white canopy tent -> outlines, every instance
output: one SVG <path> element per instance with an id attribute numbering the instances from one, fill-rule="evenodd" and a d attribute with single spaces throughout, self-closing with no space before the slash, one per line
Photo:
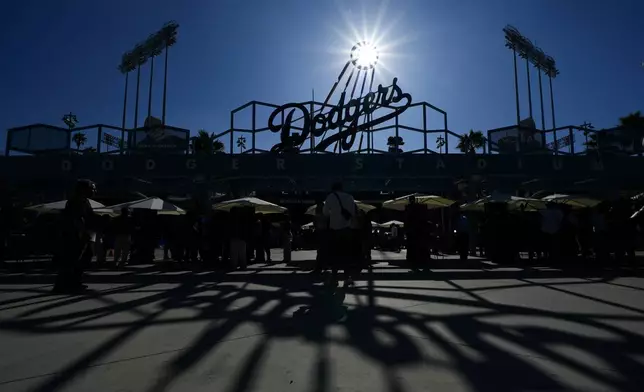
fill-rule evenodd
<path id="1" fill-rule="evenodd" d="M 311 222 L 301 226 L 301 228 L 305 230 L 312 229 L 314 228 L 314 222 Z M 371 222 L 372 228 L 375 228 L 382 227 L 382 225 L 376 222 L 372 221 Z"/>
<path id="2" fill-rule="evenodd" d="M 355 202 L 359 210 L 364 212 L 368 212 L 376 208 L 375 206 L 356 200 L 355 201 Z M 313 205 L 306 210 L 305 214 L 308 215 L 315 215 L 315 213 L 316 205 Z"/>
<path id="3" fill-rule="evenodd" d="M 143 199 L 119 204 L 95 210 L 96 213 L 103 214 L 108 214 L 112 215 L 119 214 L 122 209 L 141 209 L 155 211 L 160 215 L 181 215 L 186 214 L 184 210 L 178 207 L 173 204 L 156 197 L 151 197 Z"/>
<path id="4" fill-rule="evenodd" d="M 455 201 L 444 197 L 434 195 L 414 194 L 408 195 L 385 201 L 382 206 L 383 208 L 401 211 L 404 211 L 410 203 L 409 198 L 413 196 L 415 200 L 415 203 L 419 204 L 426 205 L 428 209 L 432 209 L 448 207 L 455 203 Z"/>
<path id="5" fill-rule="evenodd" d="M 379 227 L 388 228 L 390 228 L 394 226 L 395 225 L 400 228 L 404 227 L 404 222 L 399 221 L 395 220 L 393 220 L 379 224 Z"/>
<path id="6" fill-rule="evenodd" d="M 574 208 L 589 208 L 594 207 L 601 203 L 601 200 L 600 200 L 585 196 L 578 196 L 562 194 L 554 194 L 552 195 L 546 196 L 541 199 L 546 202 L 552 202 L 560 204 L 564 204 L 570 206 Z"/>
<path id="7" fill-rule="evenodd" d="M 470 203 L 465 204 L 461 206 L 461 211 L 484 211 L 486 203 L 506 203 L 511 210 L 536 211 L 546 209 L 546 202 L 541 199 L 535 199 L 519 197 L 506 194 L 496 193 L 492 194 Z"/>
<path id="8" fill-rule="evenodd" d="M 213 210 L 218 211 L 229 211 L 233 208 L 238 207 L 254 207 L 256 213 L 269 214 L 277 214 L 286 212 L 287 208 L 278 205 L 255 197 L 247 197 L 243 198 L 225 201 L 213 205 Z"/>
<path id="9" fill-rule="evenodd" d="M 31 206 L 25 209 L 30 210 L 40 213 L 45 213 L 60 212 L 64 210 L 68 200 L 59 201 Z M 92 199 L 88 199 L 89 202 L 92 209 L 98 209 L 106 206 Z"/>

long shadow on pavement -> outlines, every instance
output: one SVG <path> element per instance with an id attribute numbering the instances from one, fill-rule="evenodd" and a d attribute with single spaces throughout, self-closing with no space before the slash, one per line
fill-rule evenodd
<path id="1" fill-rule="evenodd" d="M 146 328 L 156 325 L 190 323 L 205 321 L 211 323 L 186 346 L 176 352 L 160 371 L 160 377 L 152 383 L 149 392 L 161 392 L 171 389 L 180 378 L 209 356 L 215 355 L 221 343 L 233 338 L 235 331 L 246 323 L 260 327 L 259 339 L 243 360 L 234 382 L 225 390 L 239 392 L 253 389 L 272 342 L 277 339 L 302 338 L 314 345 L 317 357 L 311 370 L 312 391 L 329 391 L 333 389 L 329 349 L 332 344 L 348 347 L 371 359 L 381 369 L 382 383 L 391 392 L 401 392 L 407 390 L 395 373 L 411 365 L 444 366 L 446 370 L 457 374 L 475 391 L 565 390 L 567 385 L 545 368 L 555 366 L 582 375 L 602 387 L 622 391 L 638 391 L 644 381 L 644 366 L 634 358 L 644 355 L 644 338 L 628 329 L 615 326 L 606 321 L 644 322 L 644 312 L 589 296 L 584 299 L 625 310 L 627 314 L 566 313 L 498 303 L 484 299 L 475 289 L 466 289 L 451 281 L 461 279 L 523 279 L 517 283 L 501 283 L 481 289 L 544 286 L 525 279 L 580 276 L 569 271 L 543 271 L 534 269 L 487 271 L 454 271 L 436 272 L 421 276 L 389 268 L 374 268 L 364 275 L 368 285 L 345 291 L 348 295 L 366 296 L 367 300 L 349 308 L 344 321 L 333 317 L 293 318 L 293 309 L 316 306 L 325 289 L 313 283 L 309 275 L 295 270 L 253 270 L 242 273 L 155 273 L 150 269 L 132 269 L 119 274 L 92 273 L 86 278 L 90 284 L 109 283 L 123 286 L 77 296 L 57 297 L 46 303 L 46 288 L 24 290 L 29 294 L 25 299 L 0 300 L 0 311 L 5 307 L 16 313 L 15 317 L 0 319 L 0 331 L 26 335 L 56 335 L 93 330 L 114 330 L 118 332 L 54 374 L 44 378 L 34 391 L 53 391 L 68 386 Z M 564 321 L 611 334 L 615 339 L 603 339 L 530 323 L 509 324 L 496 321 L 509 315 L 543 319 L 554 324 Z M 448 313 L 420 312 L 416 305 L 396 309 L 379 303 L 388 299 L 412 301 L 416 303 L 471 308 L 468 312 Z M 572 346 L 590 356 L 603 359 L 614 375 L 608 375 L 578 359 L 562 354 L 554 348 L 561 345 Z M 0 285 L 51 283 L 50 274 L 0 276 Z M 413 287 L 388 282 L 434 280 L 448 282 L 448 288 Z M 422 347 L 429 342 L 439 348 L 449 356 L 447 363 L 440 363 Z M 191 309 L 195 315 L 165 319 L 161 316 L 173 309 Z M 128 311 L 137 321 L 112 321 L 109 316 Z M 101 298 L 101 306 L 75 309 L 71 305 Z M 327 332 L 331 326 L 345 328 L 346 338 L 331 337 Z M 110 296 L 129 292 L 149 294 L 119 301 Z M 584 275 L 608 280 L 599 269 Z M 244 307 L 235 306 L 235 302 L 243 298 L 252 299 Z M 21 380 L 0 380 L 0 387 L 7 386 Z M 449 291 L 468 295 L 444 296 L 439 293 Z M 269 312 L 259 312 L 275 301 Z M 463 346 L 477 354 L 465 354 Z M 61 306 L 54 316 L 46 314 Z M 384 286 L 375 285 L 373 281 L 384 281 Z M 548 283 L 547 288 L 557 287 L 556 283 Z M 156 311 L 148 311 L 153 303 Z M 159 289 L 158 284 L 170 285 Z"/>

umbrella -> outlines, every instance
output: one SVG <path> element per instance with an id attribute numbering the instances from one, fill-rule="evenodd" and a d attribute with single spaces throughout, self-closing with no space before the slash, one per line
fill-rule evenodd
<path id="1" fill-rule="evenodd" d="M 315 223 L 311 222 L 301 226 L 302 229 L 309 229 L 313 228 L 314 224 Z"/>
<path id="2" fill-rule="evenodd" d="M 254 207 L 256 213 L 268 214 L 279 213 L 286 213 L 287 208 L 266 201 L 255 197 L 246 197 L 243 198 L 225 201 L 213 205 L 213 209 L 219 211 L 229 211 L 235 207 Z"/>
<path id="3" fill-rule="evenodd" d="M 404 222 L 399 221 L 395 220 L 391 220 L 393 221 L 389 221 L 378 225 L 381 227 L 391 228 L 394 224 L 395 225 L 399 227 L 404 227 Z"/>
<path id="4" fill-rule="evenodd" d="M 367 204 L 357 200 L 355 200 L 355 203 L 360 211 L 367 212 L 368 212 L 376 208 L 376 207 L 369 204 Z M 315 211 L 316 205 L 313 205 L 306 210 L 305 214 L 308 215 L 315 215 Z"/>
<path id="5" fill-rule="evenodd" d="M 54 202 L 32 206 L 25 208 L 28 210 L 32 210 L 40 213 L 55 212 L 60 212 L 65 209 L 66 203 L 67 205 L 67 200 L 62 200 L 60 201 Z M 92 199 L 88 199 L 89 202 L 92 209 L 97 209 L 105 207 L 104 205 Z"/>
<path id="6" fill-rule="evenodd" d="M 565 204 L 574 208 L 582 208 L 595 207 L 602 202 L 599 200 L 583 196 L 576 196 L 561 194 L 554 194 L 542 198 L 541 200 L 548 202 L 552 202 L 556 203 Z"/>
<path id="7" fill-rule="evenodd" d="M 407 205 L 409 205 L 409 197 L 414 196 L 416 204 L 420 204 L 427 205 L 428 209 L 442 208 L 451 206 L 455 201 L 440 196 L 432 195 L 412 194 L 385 201 L 382 206 L 384 208 L 396 210 L 400 211 L 404 211 Z"/>
<path id="8" fill-rule="evenodd" d="M 485 197 L 470 203 L 465 204 L 461 206 L 461 210 L 466 211 L 483 211 L 487 203 L 507 203 L 510 210 L 515 210 L 534 211 L 546 209 L 546 204 L 543 200 L 520 197 L 497 193 Z"/>
<path id="9" fill-rule="evenodd" d="M 156 197 L 150 197 L 143 199 L 134 201 L 110 206 L 108 207 L 97 209 L 95 212 L 99 214 L 115 214 L 119 212 L 123 209 L 142 209 L 155 211 L 160 215 L 180 215 L 185 214 L 184 210 L 178 207 L 173 204 Z"/>

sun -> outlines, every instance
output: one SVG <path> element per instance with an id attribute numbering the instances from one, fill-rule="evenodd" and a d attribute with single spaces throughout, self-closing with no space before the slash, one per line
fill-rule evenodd
<path id="1" fill-rule="evenodd" d="M 362 41 L 353 46 L 350 55 L 352 64 L 359 69 L 370 69 L 374 68 L 378 61 L 379 57 L 379 52 L 376 46 L 366 41 Z"/>
<path id="2" fill-rule="evenodd" d="M 338 23 L 337 18 L 332 18 L 333 23 L 329 28 L 334 31 L 337 36 L 326 49 L 330 61 L 321 62 L 320 67 L 330 66 L 333 70 L 348 64 L 358 71 L 374 73 L 375 84 L 391 80 L 390 76 L 394 76 L 394 69 L 400 70 L 404 65 L 403 61 L 415 55 L 402 52 L 404 48 L 414 37 L 405 32 L 404 20 L 404 13 L 398 9 L 389 9 L 388 0 L 374 0 L 360 6 L 350 7 L 343 2 L 338 2 L 338 15 L 342 23 Z M 351 58 L 346 59 L 349 53 Z"/>

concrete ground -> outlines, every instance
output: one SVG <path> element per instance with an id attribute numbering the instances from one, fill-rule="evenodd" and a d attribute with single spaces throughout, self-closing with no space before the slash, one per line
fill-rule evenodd
<path id="1" fill-rule="evenodd" d="M 225 274 L 204 269 L 185 270 L 157 265 L 132 266 L 123 271 L 93 271 L 85 278 L 91 289 L 82 296 L 51 295 L 52 274 L 44 270 L 0 271 L 0 391 L 192 391 L 375 391 L 644 391 L 644 282 L 639 271 L 590 271 L 543 268 L 501 268 L 476 261 L 464 264 L 452 258 L 437 261 L 430 273 L 414 274 L 385 261 L 405 257 L 401 254 L 373 252 L 380 261 L 353 288 L 339 291 L 347 311 L 343 318 L 327 308 L 331 300 L 306 271 L 283 265 L 252 265 L 247 270 Z M 310 252 L 294 252 L 294 260 L 313 258 Z M 319 310 L 302 315 L 309 306 Z"/>

